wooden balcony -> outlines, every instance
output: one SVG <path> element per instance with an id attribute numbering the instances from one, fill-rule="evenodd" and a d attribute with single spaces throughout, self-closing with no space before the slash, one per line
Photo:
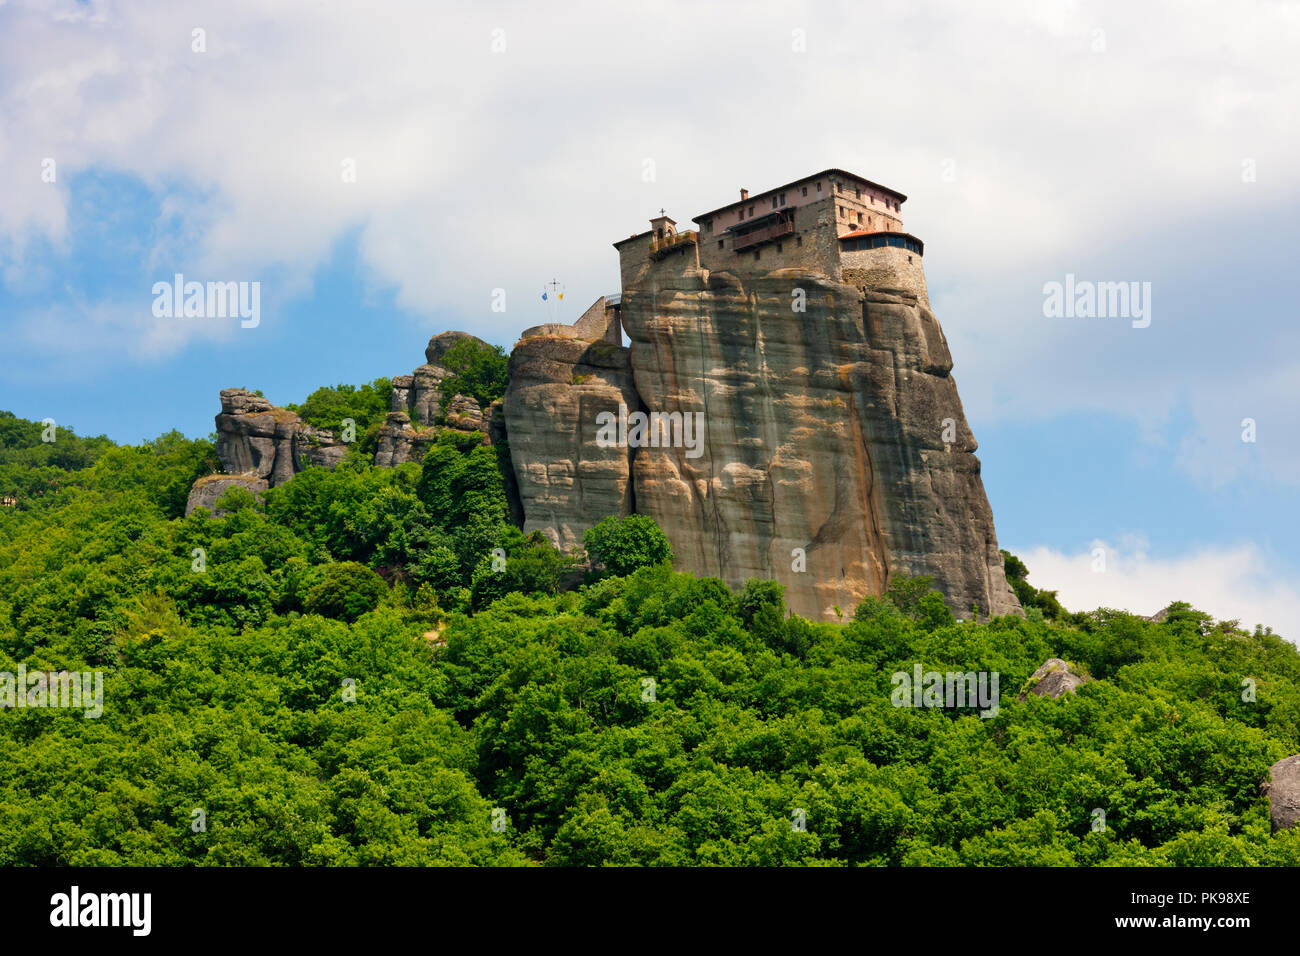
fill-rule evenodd
<path id="1" fill-rule="evenodd" d="M 795 233 L 793 218 L 775 222 L 770 225 L 758 228 L 743 234 L 737 233 L 733 239 L 732 250 L 737 253 Z"/>
<path id="2" fill-rule="evenodd" d="M 692 229 L 687 231 L 672 234 L 657 240 L 652 238 L 649 245 L 649 253 L 652 258 L 661 258 L 669 252 L 676 248 L 682 248 L 687 244 L 698 243 L 698 233 Z"/>

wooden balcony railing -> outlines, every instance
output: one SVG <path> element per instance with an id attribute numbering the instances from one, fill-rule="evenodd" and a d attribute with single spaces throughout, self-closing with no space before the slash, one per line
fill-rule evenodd
<path id="1" fill-rule="evenodd" d="M 732 251 L 739 252 L 794 233 L 794 222 L 790 220 L 786 220 L 742 234 L 737 234 L 733 240 Z"/>
<path id="2" fill-rule="evenodd" d="M 672 249 L 687 243 L 698 243 L 698 234 L 694 229 L 669 235 L 657 240 L 651 239 L 649 247 L 650 256 L 656 256 L 665 254 Z"/>

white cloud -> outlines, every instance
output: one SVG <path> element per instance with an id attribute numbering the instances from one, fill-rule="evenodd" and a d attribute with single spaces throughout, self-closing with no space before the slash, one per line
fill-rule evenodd
<path id="1" fill-rule="evenodd" d="M 145 298 L 143 306 L 135 302 L 77 302 L 71 305 L 45 308 L 25 315 L 15 329 L 16 336 L 7 343 L 15 350 L 21 343 L 55 356 L 55 368 L 15 369 L 16 374 L 45 377 L 51 374 L 74 374 L 91 362 L 96 355 L 123 354 L 145 361 L 173 356 L 190 344 L 228 342 L 241 331 L 239 318 L 181 318 L 155 319 L 151 312 L 151 298 Z"/>
<path id="2" fill-rule="evenodd" d="M 1039 589 L 1056 590 L 1063 605 L 1073 611 L 1107 607 L 1149 616 L 1175 600 L 1182 600 L 1220 620 L 1237 619 L 1247 629 L 1261 623 L 1294 642 L 1300 639 L 1300 591 L 1281 567 L 1253 544 L 1198 549 L 1175 557 L 1155 558 L 1148 555 L 1144 539 L 1123 540 L 1118 547 L 1096 540 L 1083 552 L 1069 554 L 1042 547 L 1016 551 L 1030 570 L 1029 582 Z M 1096 571 L 1095 548 L 1105 552 L 1104 571 Z"/>
<path id="3" fill-rule="evenodd" d="M 598 292 L 615 276 L 611 241 L 637 228 L 662 201 L 683 219 L 730 197 L 739 183 L 759 188 L 836 162 L 911 192 L 910 221 L 933 245 L 961 249 L 957 270 L 970 276 L 1008 268 L 1007 248 L 1067 252 L 1106 234 L 1200 207 L 1206 191 L 1237 189 L 1239 154 L 1256 155 L 1264 169 L 1257 193 L 1295 195 L 1300 132 L 1290 120 L 1300 89 L 1288 39 L 1286 7 L 1261 8 L 1250 18 L 1216 4 L 1080 7 L 1074 3 L 754 5 L 741 16 L 728 4 L 675 3 L 482 6 L 469 13 L 429 3 L 292 3 L 224 2 L 197 5 L 30 3 L 0 9 L 0 115 L 7 133 L 0 164 L 6 182 L 29 183 L 0 212 L 0 233 L 15 241 L 31 231 L 58 236 L 66 194 L 38 183 L 38 158 L 54 155 L 66 170 L 107 165 L 157 183 L 184 180 L 211 192 L 215 208 L 198 265 L 226 275 L 281 263 L 305 269 L 320 263 L 343 228 L 364 223 L 369 264 L 401 287 L 406 304 L 428 311 L 450 303 L 472 312 L 504 278 L 530 287 L 562 265 Z M 645 157 L 657 159 L 658 184 L 639 181 Z M 357 160 L 357 182 L 341 183 L 340 162 Z M 505 30 L 506 51 L 490 52 L 491 30 Z M 207 52 L 190 49 L 194 28 L 206 29 Z M 794 29 L 806 30 L 807 53 L 791 50 Z M 953 160 L 956 182 L 941 180 L 940 162 Z M 1105 51 L 1093 51 L 1095 29 L 1105 30 Z"/>
<path id="4" fill-rule="evenodd" d="M 741 185 L 757 190 L 830 165 L 847 167 L 907 192 L 906 224 L 927 242 L 927 272 L 972 419 L 986 421 L 1098 409 L 1128 415 L 1153 432 L 1181 403 L 1191 403 L 1199 432 L 1180 447 L 1176 461 L 1212 485 L 1242 474 L 1220 425 L 1252 414 L 1262 422 L 1257 467 L 1278 480 L 1297 480 L 1297 446 L 1263 438 L 1295 432 L 1296 385 L 1261 371 L 1280 356 L 1300 353 L 1293 317 L 1252 312 L 1197 326 L 1176 309 L 1168 285 L 1157 289 L 1151 329 L 1052 324 L 1041 317 L 1041 283 L 1100 261 L 1106 279 L 1146 279 L 1162 260 L 1184 277 L 1258 289 L 1240 265 L 1259 259 L 1240 224 L 1253 215 L 1294 208 L 1300 195 L 1300 125 L 1292 121 L 1300 80 L 1293 46 L 1300 8 L 1259 4 L 1247 15 L 1224 3 L 919 2 L 735 4 L 696 2 L 450 5 L 423 0 L 175 3 L 35 1 L 0 6 L 0 156 L 0 265 L 9 281 L 29 283 L 49 267 L 25 254 L 35 237 L 67 246 L 68 181 L 79 171 L 109 169 L 137 177 L 162 195 L 163 216 L 146 261 L 161 270 L 184 247 L 180 271 L 201 280 L 279 277 L 265 295 L 282 301 L 302 290 L 346 233 L 359 229 L 363 272 L 424 320 L 455 314 L 459 326 L 504 343 L 540 320 L 540 285 L 554 275 L 566 282 L 574 314 L 618 283 L 612 241 L 642 228 L 661 204 L 680 221 L 728 200 Z M 178 333 L 132 322 L 106 344 L 105 363 L 122 354 L 173 354 Z M 59 183 L 40 182 L 42 158 L 58 160 Z M 494 288 L 508 289 L 508 313 L 488 310 Z M 206 53 L 191 49 L 194 29 L 206 30 Z M 356 160 L 356 182 L 343 182 L 341 163 Z M 1256 163 L 1257 182 L 1241 181 L 1245 159 Z M 655 161 L 656 181 L 642 181 L 643 160 Z M 505 51 L 492 53 L 493 30 L 504 30 Z M 793 31 L 804 30 L 807 52 L 796 52 Z"/>

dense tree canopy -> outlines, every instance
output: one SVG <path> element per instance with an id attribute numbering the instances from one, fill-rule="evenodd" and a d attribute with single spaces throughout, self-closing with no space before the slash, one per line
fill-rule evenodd
<path id="1" fill-rule="evenodd" d="M 183 513 L 187 483 L 212 467 L 211 443 L 171 435 L 135 448 L 61 432 L 43 444 L 40 425 L 0 414 L 0 494 L 19 498 L 0 512 L 0 671 L 101 671 L 103 716 L 56 708 L 0 708 L 0 865 L 201 864 L 1300 865 L 1300 830 L 1272 834 L 1260 783 L 1271 763 L 1300 748 L 1300 654 L 1267 629 L 1250 633 L 1177 603 L 1160 623 L 1109 610 L 1011 617 L 979 624 L 955 621 L 926 580 L 902 580 L 832 624 L 789 616 L 779 584 L 754 579 L 736 593 L 719 581 L 675 572 L 646 527 L 621 552 L 597 535 L 605 575 L 578 586 L 574 559 L 508 524 L 498 450 L 448 432 L 420 464 L 378 470 L 353 457 L 333 472 L 312 468 L 261 497 L 229 491 L 222 516 Z M 924 670 L 999 674 L 1000 706 L 991 718 L 965 707 L 895 707 L 892 675 Z M 1097 678 L 1062 699 L 1018 698 L 1035 668 L 1054 655 Z"/>
<path id="2" fill-rule="evenodd" d="M 338 432 L 345 419 L 352 419 L 359 435 L 374 425 L 382 424 L 388 411 L 392 390 L 391 379 L 381 378 L 358 387 L 346 384 L 322 387 L 311 393 L 301 405 L 286 405 L 287 409 L 296 412 L 302 420 L 316 427 Z"/>

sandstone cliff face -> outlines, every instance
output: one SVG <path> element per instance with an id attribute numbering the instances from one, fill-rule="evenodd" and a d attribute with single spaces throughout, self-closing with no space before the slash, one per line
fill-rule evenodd
<path id="1" fill-rule="evenodd" d="M 655 518 L 673 543 L 678 568 L 721 578 L 736 588 L 748 577 L 774 578 L 785 585 L 789 607 L 804 616 L 834 618 L 836 606 L 848 613 L 864 595 L 883 593 L 894 575 L 931 575 L 959 617 L 1014 612 L 1020 607 L 1005 579 L 972 437 L 950 372 L 952 363 L 940 325 L 925 304 L 910 292 L 860 289 L 808 271 L 783 269 L 741 280 L 729 273 L 651 266 L 623 286 L 622 323 L 631 341 L 626 367 L 619 348 L 617 367 L 600 367 L 585 357 L 595 345 L 545 337 L 526 339 L 514 351 L 505 411 L 527 529 L 541 528 L 564 548 L 581 541 L 582 532 L 607 514 L 635 512 Z M 664 412 L 703 413 L 703 453 L 691 458 L 684 447 L 595 448 L 596 414 L 619 404 Z M 791 309 L 801 289 L 807 311 Z"/>
<path id="2" fill-rule="evenodd" d="M 834 605 L 850 610 L 864 595 L 882 593 L 893 574 L 930 574 L 958 614 L 1011 612 L 1019 607 L 1005 580 L 971 434 L 950 371 L 953 363 L 936 317 L 912 295 L 860 290 L 811 273 L 782 270 L 750 279 L 747 287 L 728 273 L 670 275 L 647 292 L 624 294 L 623 311 L 637 391 L 647 408 L 704 412 L 705 454 L 691 461 L 681 449 L 639 449 L 633 460 L 637 509 L 663 525 L 686 566 L 740 585 L 746 577 L 773 577 L 786 585 L 789 604 L 799 614 L 826 617 Z M 792 311 L 795 289 L 805 292 L 806 312 Z M 798 548 L 807 556 L 805 570 L 798 571 Z M 944 443 L 945 419 L 953 441 Z"/>
<path id="3" fill-rule="evenodd" d="M 581 547 L 581 533 L 607 515 L 633 512 L 630 458 L 627 448 L 598 446 L 595 423 L 600 412 L 618 413 L 620 403 L 636 410 L 639 402 L 632 381 L 628 349 L 603 342 L 596 343 L 541 334 L 521 341 L 511 354 L 508 388 L 503 403 L 503 415 L 526 532 L 541 530 L 563 551 Z"/>

